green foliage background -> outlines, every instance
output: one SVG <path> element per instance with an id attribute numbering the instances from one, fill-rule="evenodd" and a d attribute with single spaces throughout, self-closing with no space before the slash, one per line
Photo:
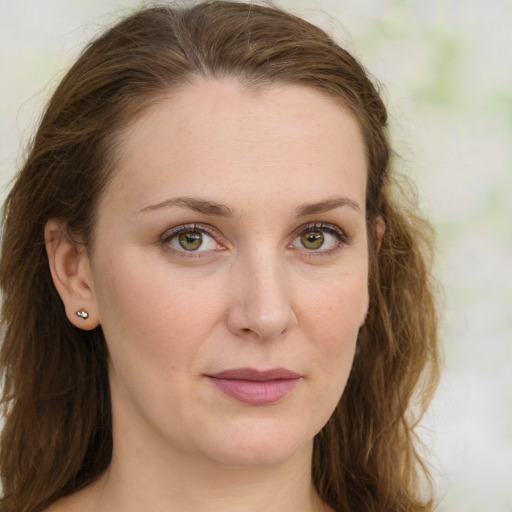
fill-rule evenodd
<path id="1" fill-rule="evenodd" d="M 417 183 L 422 208 L 435 225 L 438 235 L 438 274 L 445 291 L 445 311 L 442 334 L 446 356 L 445 375 L 433 407 L 423 426 L 425 442 L 431 447 L 431 460 L 439 483 L 440 510 L 459 512 L 512 512 L 512 246 L 512 1 L 506 0 L 283 0 L 276 2 L 322 26 L 356 54 L 384 86 L 383 92 L 391 113 L 391 131 L 397 156 L 396 167 Z M 46 98 L 84 44 L 106 25 L 142 2 L 131 0 L 0 0 L 0 185 L 3 194 L 23 157 L 23 146 L 29 139 Z"/>

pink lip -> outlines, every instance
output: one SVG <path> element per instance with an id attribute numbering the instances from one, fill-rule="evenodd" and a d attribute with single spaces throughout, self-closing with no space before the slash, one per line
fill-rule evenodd
<path id="1" fill-rule="evenodd" d="M 242 368 L 238 369 L 230 369 L 211 375 L 206 376 L 216 387 L 229 396 L 247 404 L 254 405 L 264 405 L 274 403 L 291 393 L 301 378 L 299 374 L 286 369 L 279 368 L 267 370 L 259 370 L 248 368 Z"/>

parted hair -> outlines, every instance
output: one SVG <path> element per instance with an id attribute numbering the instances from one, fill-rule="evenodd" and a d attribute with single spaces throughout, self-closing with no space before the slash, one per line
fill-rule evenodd
<path id="1" fill-rule="evenodd" d="M 357 353 L 345 391 L 330 420 L 314 440 L 312 478 L 322 499 L 337 511 L 394 512 L 432 511 L 433 503 L 431 477 L 418 452 L 415 428 L 433 394 L 439 372 L 435 286 L 431 277 L 432 233 L 428 223 L 417 215 L 414 204 L 405 204 L 390 167 L 391 154 L 387 132 L 387 113 L 378 89 L 359 62 L 322 30 L 304 20 L 272 6 L 224 1 L 210 1 L 190 6 L 155 5 L 130 14 L 89 44 L 62 80 L 50 100 L 4 206 L 0 274 L 3 295 L 1 365 L 4 424 L 0 442 L 0 472 L 3 490 L 0 506 L 2 512 L 39 512 L 61 497 L 81 489 L 99 478 L 110 463 L 112 452 L 112 426 L 107 364 L 108 353 L 101 326 L 90 332 L 75 328 L 68 320 L 50 274 L 43 233 L 46 222 L 53 217 L 64 221 L 68 237 L 88 248 L 94 243 L 96 206 L 106 185 L 115 173 L 124 130 L 154 104 L 170 93 L 200 79 L 231 78 L 251 88 L 277 84 L 303 84 L 331 97 L 358 120 L 365 146 L 368 170 L 366 204 L 370 259 L 369 274 L 370 307 L 365 325 L 359 333 Z M 374 230 L 377 221 L 386 226 L 380 247 Z"/>

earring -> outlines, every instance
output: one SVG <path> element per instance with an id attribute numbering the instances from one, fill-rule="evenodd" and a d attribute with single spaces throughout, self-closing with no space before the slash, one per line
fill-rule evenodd
<path id="1" fill-rule="evenodd" d="M 85 320 L 89 317 L 89 313 L 84 309 L 83 308 L 79 310 L 74 314 L 80 318 L 84 319 Z"/>

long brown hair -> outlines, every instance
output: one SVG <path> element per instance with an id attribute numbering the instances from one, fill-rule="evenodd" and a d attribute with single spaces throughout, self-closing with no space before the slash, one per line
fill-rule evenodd
<path id="1" fill-rule="evenodd" d="M 48 105 L 28 156 L 5 203 L 0 278 L 3 294 L 3 341 L 1 356 L 5 421 L 0 446 L 0 469 L 3 487 L 2 512 L 38 512 L 60 497 L 72 493 L 96 480 L 111 462 L 112 436 L 106 344 L 100 327 L 90 332 L 75 328 L 68 321 L 50 275 L 42 231 L 48 219 L 57 217 L 66 223 L 69 236 L 88 246 L 93 242 L 96 206 L 104 187 L 115 171 L 119 144 L 126 126 L 161 97 L 200 78 L 231 77 L 249 86 L 263 87 L 267 84 L 304 84 L 328 95 L 358 118 L 367 153 L 368 177 L 366 200 L 370 255 L 370 311 L 358 340 L 358 351 L 346 389 L 331 419 L 315 439 L 312 475 L 320 497 L 337 511 L 426 511 L 432 508 L 431 493 L 419 484 L 429 481 L 428 471 L 416 452 L 414 428 L 430 399 L 438 378 L 439 358 L 436 332 L 437 322 L 430 268 L 431 243 L 429 226 L 400 202 L 389 167 L 390 151 L 386 132 L 387 112 L 378 92 L 362 66 L 320 29 L 299 18 L 272 7 L 233 2 L 213 1 L 186 8 L 159 6 L 144 9 L 124 19 L 90 44 L 61 82 Z M 376 221 L 385 223 L 385 233 L 378 251 L 375 230 Z"/>

